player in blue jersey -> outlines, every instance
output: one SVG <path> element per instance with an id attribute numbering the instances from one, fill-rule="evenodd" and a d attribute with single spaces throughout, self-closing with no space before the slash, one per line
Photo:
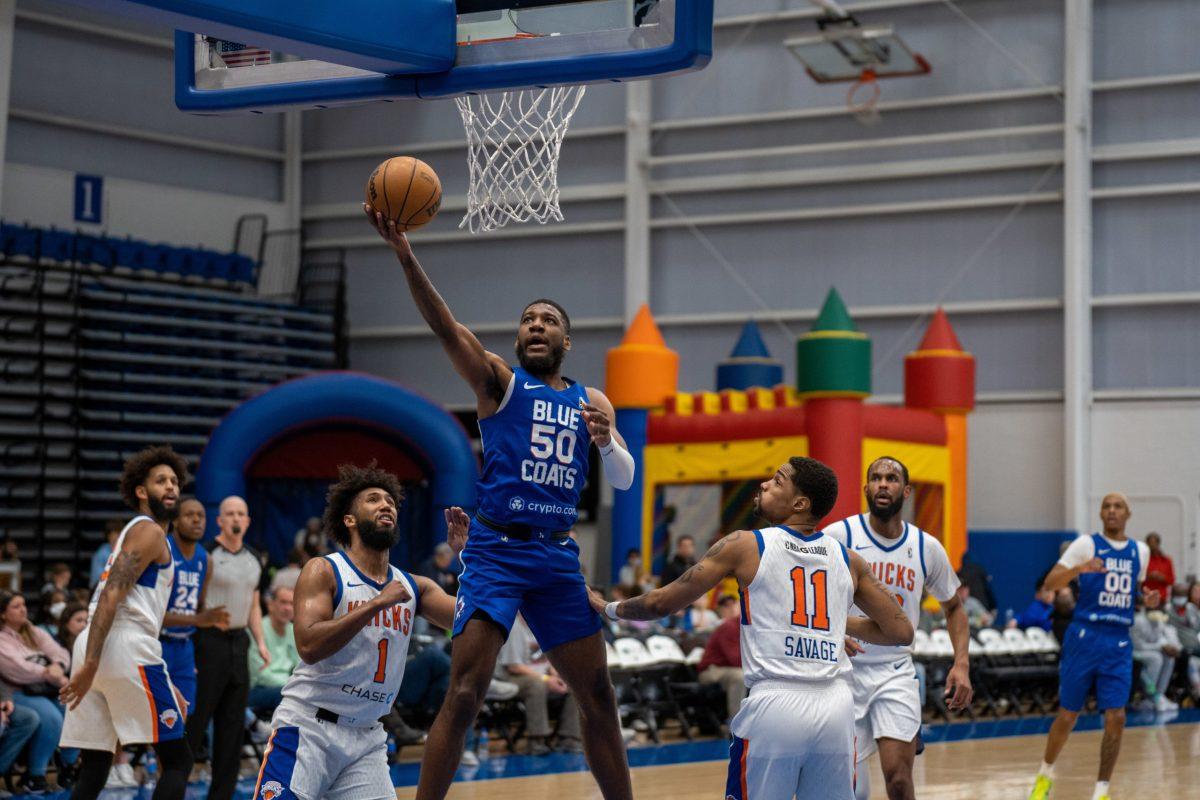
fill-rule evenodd
<path id="1" fill-rule="evenodd" d="M 206 519 L 204 505 L 194 498 L 186 498 L 180 501 L 180 511 L 172 534 L 168 539 L 175 567 L 174 579 L 160 637 L 163 656 L 173 683 L 183 696 L 189 708 L 194 707 L 196 696 L 196 669 L 192 636 L 198 627 L 216 627 L 223 630 L 228 626 L 229 616 L 223 607 L 204 609 L 204 598 L 209 575 L 207 550 L 198 546 L 204 535 Z"/>
<path id="2" fill-rule="evenodd" d="M 1121 493 L 1106 494 L 1099 510 L 1104 532 L 1077 537 L 1044 580 L 1044 588 L 1054 592 L 1078 578 L 1079 590 L 1072 623 L 1065 633 L 1060 660 L 1060 709 L 1050 731 L 1042 763 L 1030 799 L 1046 800 L 1050 795 L 1054 777 L 1054 765 L 1072 730 L 1089 692 L 1094 689 L 1099 706 L 1104 712 L 1104 728 L 1098 777 L 1092 800 L 1110 800 L 1109 783 L 1115 767 L 1125 723 L 1125 707 L 1130 697 L 1133 663 L 1130 629 L 1133 623 L 1136 598 L 1145 579 L 1149 557 L 1149 546 L 1126 537 L 1125 528 L 1131 512 L 1127 498 Z M 1143 598 L 1148 607 L 1157 607 L 1162 600 L 1156 591 L 1147 591 Z"/>
<path id="3" fill-rule="evenodd" d="M 443 799 L 458 765 L 465 738 L 486 695 L 498 653 L 519 610 L 554 667 L 569 686 L 583 718 L 583 744 L 592 771 L 606 800 L 633 798 L 599 618 L 591 608 L 578 558 L 578 547 L 568 534 L 576 521 L 578 500 L 588 474 L 588 448 L 597 444 L 609 482 L 620 491 L 633 484 L 633 460 L 612 423 L 614 408 L 602 392 L 565 378 L 559 369 L 571 345 L 569 316 L 552 300 L 536 300 L 522 309 L 516 339 L 517 367 L 487 351 L 469 329 L 457 322 L 416 259 L 404 235 L 370 207 L 363 206 L 376 229 L 396 253 L 418 309 L 443 346 L 453 366 L 475 393 L 483 450 L 483 471 L 478 490 L 478 506 L 462 557 L 464 568 L 457 597 L 450 685 L 443 707 L 429 732 L 417 795 L 418 800 Z"/>

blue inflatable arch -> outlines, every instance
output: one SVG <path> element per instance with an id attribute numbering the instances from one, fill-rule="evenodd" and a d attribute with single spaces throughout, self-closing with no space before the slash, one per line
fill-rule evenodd
<path id="1" fill-rule="evenodd" d="M 196 496 L 206 507 L 210 535 L 214 533 L 219 502 L 230 495 L 246 496 L 246 472 L 256 456 L 276 439 L 302 426 L 310 426 L 325 421 L 342 424 L 355 422 L 392 431 L 418 451 L 430 468 L 429 483 L 431 504 L 438 509 L 456 505 L 473 510 L 478 466 L 468 438 L 457 420 L 442 408 L 393 382 L 357 373 L 333 372 L 307 376 L 277 385 L 237 406 L 216 426 L 202 455 L 196 477 Z M 445 527 L 440 514 L 435 514 L 432 520 Z"/>

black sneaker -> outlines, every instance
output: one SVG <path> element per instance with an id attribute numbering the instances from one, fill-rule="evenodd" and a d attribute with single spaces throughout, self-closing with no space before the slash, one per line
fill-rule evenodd
<path id="1" fill-rule="evenodd" d="M 18 787 L 18 794 L 42 795 L 49 791 L 49 784 L 44 776 L 27 775 L 23 777 Z"/>

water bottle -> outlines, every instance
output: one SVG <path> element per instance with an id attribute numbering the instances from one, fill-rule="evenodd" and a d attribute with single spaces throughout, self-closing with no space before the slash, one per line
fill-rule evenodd
<path id="1" fill-rule="evenodd" d="M 157 762 L 154 750 L 150 748 L 145 755 L 144 764 L 145 778 L 143 785 L 147 788 L 153 788 L 156 784 Z"/>
<path id="2" fill-rule="evenodd" d="M 485 726 L 479 729 L 476 746 L 476 755 L 481 761 L 489 757 L 489 743 L 488 730 Z"/>

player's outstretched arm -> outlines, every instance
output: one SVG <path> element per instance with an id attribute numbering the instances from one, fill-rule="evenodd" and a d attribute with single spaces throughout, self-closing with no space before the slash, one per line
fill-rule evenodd
<path id="1" fill-rule="evenodd" d="M 737 531 L 727 535 L 712 546 L 703 559 L 670 584 L 629 600 L 616 603 L 606 603 L 598 593 L 589 589 L 589 599 L 594 609 L 613 618 L 633 620 L 653 620 L 669 615 L 688 607 L 697 599 L 711 590 L 729 575 L 734 574 L 747 584 L 757 570 L 758 560 L 758 547 L 754 534 L 749 531 Z"/>
<path id="2" fill-rule="evenodd" d="M 588 404 L 583 407 L 583 417 L 588 429 L 590 437 L 599 449 L 606 477 L 616 490 L 626 490 L 632 485 L 635 471 L 635 463 L 615 425 L 615 411 L 611 402 L 601 390 L 589 387 L 587 391 L 589 400 Z"/>
<path id="3" fill-rule="evenodd" d="M 313 558 L 304 566 L 295 588 L 295 606 L 294 633 L 298 654 L 307 663 L 312 664 L 329 657 L 346 645 L 380 610 L 404 602 L 411 597 L 402 581 L 390 581 L 375 598 L 342 616 L 333 619 L 334 606 L 333 602 L 337 580 L 331 564 L 324 558 Z"/>
<path id="4" fill-rule="evenodd" d="M 485 350 L 478 338 L 465 326 L 457 321 L 416 258 L 405 234 L 371 206 L 364 204 L 364 210 L 373 226 L 394 251 L 403 268 L 407 283 L 415 303 L 423 318 L 440 341 L 455 369 L 475 392 L 481 411 L 493 412 L 503 398 L 512 370 L 502 358 Z"/>
<path id="5" fill-rule="evenodd" d="M 107 574 L 105 586 L 98 599 L 96 609 L 89 623 L 87 644 L 84 661 L 74 668 L 71 680 L 60 690 L 60 701 L 72 708 L 76 707 L 89 690 L 97 670 L 106 640 L 119 607 L 144 571 L 161 557 L 166 546 L 165 533 L 157 523 L 147 520 L 136 524 L 126 534 L 120 550 Z"/>
<path id="6" fill-rule="evenodd" d="M 911 623 L 891 593 L 886 590 L 874 575 L 866 561 L 855 553 L 850 551 L 850 568 L 856 584 L 854 602 L 868 617 L 848 617 L 846 632 L 848 636 L 874 644 L 893 646 L 904 646 L 912 643 L 914 631 Z"/>
<path id="7" fill-rule="evenodd" d="M 419 596 L 420 615 L 436 626 L 444 630 L 449 630 L 453 627 L 454 621 L 456 598 L 448 594 L 433 580 L 423 576 L 413 576 Z"/>

